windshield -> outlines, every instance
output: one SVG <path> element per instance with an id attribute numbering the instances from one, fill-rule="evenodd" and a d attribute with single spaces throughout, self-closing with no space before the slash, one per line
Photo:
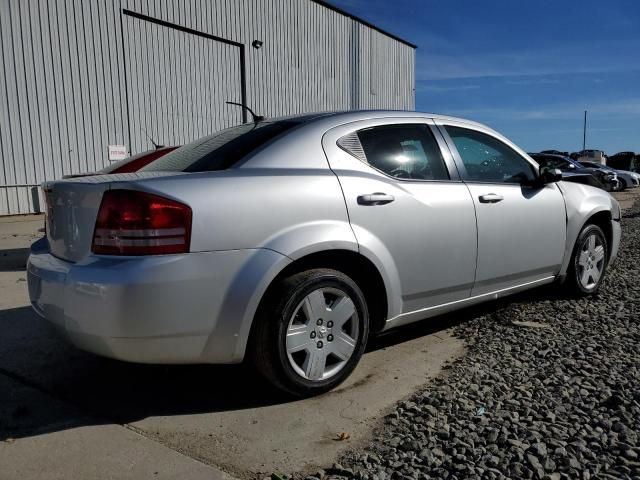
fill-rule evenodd
<path id="1" fill-rule="evenodd" d="M 570 169 L 570 162 L 564 159 L 556 157 L 543 156 L 537 155 L 531 155 L 532 157 L 540 166 L 544 167 L 553 168 L 551 169 L 557 168 L 563 170 Z"/>
<path id="2" fill-rule="evenodd" d="M 599 164 L 588 162 L 578 162 L 582 165 L 588 168 L 595 168 L 612 171 L 615 170 L 603 164 Z"/>
<path id="3" fill-rule="evenodd" d="M 218 132 L 185 145 L 179 148 L 141 169 L 141 171 L 175 171 L 194 172 L 222 170 L 230 167 L 266 143 L 303 122 L 303 117 L 299 118 L 235 126 Z"/>

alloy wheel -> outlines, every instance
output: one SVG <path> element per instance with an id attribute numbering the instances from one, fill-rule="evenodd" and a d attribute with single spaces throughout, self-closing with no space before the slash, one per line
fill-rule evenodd
<path id="1" fill-rule="evenodd" d="M 594 232 L 585 238 L 582 244 L 578 259 L 578 267 L 577 272 L 578 278 L 582 287 L 588 290 L 594 289 L 597 285 L 604 271 L 605 265 L 605 247 L 602 238 Z"/>
<path id="2" fill-rule="evenodd" d="M 334 376 L 345 366 L 354 353 L 359 337 L 359 322 L 357 310 L 353 301 L 344 291 L 336 288 L 323 287 L 312 291 L 299 303 L 289 321 L 286 333 L 286 352 L 290 365 L 297 374 L 308 380 L 316 381 L 325 380 Z"/>

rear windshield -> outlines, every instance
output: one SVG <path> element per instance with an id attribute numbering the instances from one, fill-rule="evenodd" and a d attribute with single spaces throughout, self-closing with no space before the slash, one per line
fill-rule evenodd
<path id="1" fill-rule="evenodd" d="M 144 167 L 139 171 L 175 171 L 194 172 L 222 170 L 230 167 L 266 143 L 283 133 L 302 123 L 302 119 L 289 119 L 255 124 L 244 124 L 223 130 L 185 145 L 173 151 Z"/>

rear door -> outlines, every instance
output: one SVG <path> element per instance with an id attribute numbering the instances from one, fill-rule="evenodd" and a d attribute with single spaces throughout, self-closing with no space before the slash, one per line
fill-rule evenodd
<path id="1" fill-rule="evenodd" d="M 505 139 L 499 137 L 489 130 L 463 123 L 438 121 L 441 132 L 448 142 L 461 175 L 470 191 L 476 211 L 478 230 L 478 256 L 476 276 L 472 296 L 480 295 L 533 282 L 543 281 L 557 274 L 563 260 L 566 236 L 566 214 L 563 196 L 555 183 L 538 187 L 524 186 L 522 180 L 532 180 L 537 173 L 534 164 Z"/>
<path id="2" fill-rule="evenodd" d="M 361 249 L 369 252 L 381 261 L 389 277 L 397 279 L 402 298 L 390 309 L 393 316 L 469 297 L 474 279 L 476 258 L 476 228 L 473 202 L 465 185 L 461 182 L 451 158 L 437 130 L 433 131 L 428 120 L 423 118 L 386 118 L 351 123 L 332 129 L 324 135 L 323 145 L 333 171 L 338 175 L 345 197 L 351 224 Z"/>

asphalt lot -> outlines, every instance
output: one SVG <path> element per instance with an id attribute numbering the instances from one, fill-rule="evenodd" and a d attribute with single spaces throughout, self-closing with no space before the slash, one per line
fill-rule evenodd
<path id="1" fill-rule="evenodd" d="M 135 365 L 107 360 L 77 351 L 60 339 L 28 306 L 24 267 L 27 246 L 38 234 L 42 217 L 23 217 L 16 219 L 0 219 L 0 425 L 0 479 L 12 478 L 224 478 L 229 475 L 242 478 L 261 478 L 273 472 L 316 471 L 318 467 L 331 465 L 343 452 L 369 444 L 385 413 L 441 372 L 444 364 L 464 354 L 463 342 L 452 336 L 452 326 L 481 316 L 485 309 L 469 309 L 397 331 L 372 343 L 352 378 L 336 391 L 315 399 L 293 402 L 278 395 L 243 366 L 190 366 L 170 367 Z M 630 208 L 640 192 L 616 194 L 624 208 Z"/>

